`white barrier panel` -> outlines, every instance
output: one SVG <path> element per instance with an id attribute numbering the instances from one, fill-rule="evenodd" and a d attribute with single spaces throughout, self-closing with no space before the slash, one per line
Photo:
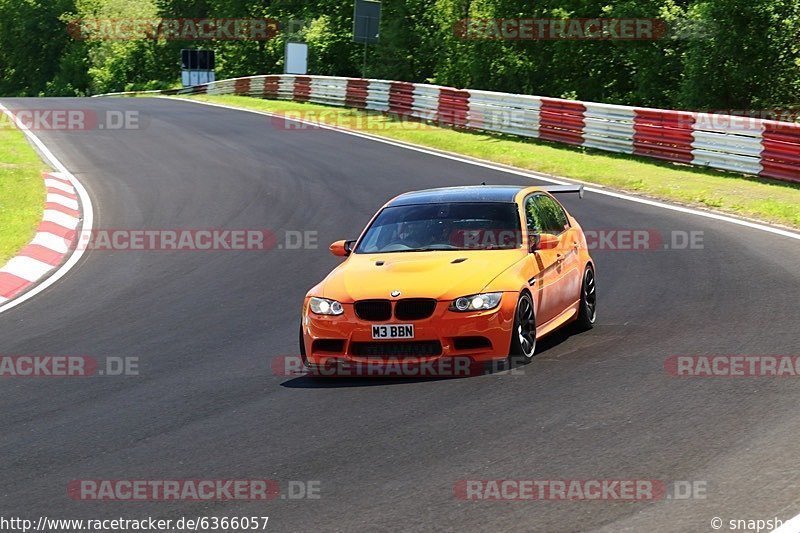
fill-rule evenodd
<path id="1" fill-rule="evenodd" d="M 470 91 L 469 109 L 467 126 L 479 130 L 537 138 L 539 138 L 541 98 L 535 96 L 515 95 L 485 91 Z"/>
<path id="2" fill-rule="evenodd" d="M 278 99 L 283 100 L 294 100 L 294 93 L 295 75 L 282 75 L 279 82 L 278 87 Z"/>
<path id="3" fill-rule="evenodd" d="M 383 80 L 370 80 L 366 102 L 367 103 L 366 108 L 370 110 L 385 112 L 389 110 L 389 94 L 391 83 Z"/>
<path id="4" fill-rule="evenodd" d="M 632 154 L 634 150 L 634 136 L 635 112 L 634 108 L 591 103 L 584 103 L 586 110 L 584 117 L 585 122 L 583 146 L 621 153 Z"/>
<path id="5" fill-rule="evenodd" d="M 439 86 L 420 84 L 415 84 L 413 92 L 414 99 L 413 106 L 412 116 L 420 119 L 427 120 L 436 121 L 438 117 L 440 90 Z"/>
<path id="6" fill-rule="evenodd" d="M 313 77 L 310 82 L 311 92 L 309 102 L 335 106 L 344 106 L 347 92 L 347 82 L 346 78 L 325 77 Z"/>
<path id="7" fill-rule="evenodd" d="M 701 113 L 696 114 L 693 134 L 692 153 L 694 157 L 693 164 L 751 174 L 759 174 L 764 170 L 760 159 L 764 149 L 762 144 L 764 128 L 762 121 L 746 117 L 739 117 Z"/>

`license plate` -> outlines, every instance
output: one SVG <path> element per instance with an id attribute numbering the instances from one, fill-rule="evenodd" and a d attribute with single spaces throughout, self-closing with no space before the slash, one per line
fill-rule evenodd
<path id="1" fill-rule="evenodd" d="M 401 325 L 372 325 L 372 339 L 414 339 L 414 325 Z"/>

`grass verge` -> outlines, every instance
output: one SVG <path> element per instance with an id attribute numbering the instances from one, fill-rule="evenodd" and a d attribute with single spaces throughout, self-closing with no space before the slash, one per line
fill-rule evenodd
<path id="1" fill-rule="evenodd" d="M 345 127 L 396 140 L 534 171 L 605 186 L 618 190 L 736 215 L 800 229 L 800 185 L 744 175 L 665 162 L 536 140 L 503 135 L 461 131 L 423 123 L 400 120 L 377 113 L 312 104 L 270 100 L 231 95 L 221 96 L 195 95 L 186 98 L 275 113 L 285 113 L 289 116 Z"/>
<path id="2" fill-rule="evenodd" d="M 22 132 L 12 126 L 10 121 L 6 120 L 0 126 L 0 268 L 31 240 L 42 218 L 45 199 L 45 189 L 42 177 L 42 173 L 48 170 Z"/>

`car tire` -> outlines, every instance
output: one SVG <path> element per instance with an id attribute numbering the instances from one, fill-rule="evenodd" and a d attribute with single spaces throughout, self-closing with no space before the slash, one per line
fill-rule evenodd
<path id="1" fill-rule="evenodd" d="M 595 324 L 597 313 L 596 288 L 596 280 L 594 271 L 592 265 L 587 265 L 585 270 L 581 287 L 581 291 L 579 311 L 576 323 L 577 328 L 581 331 L 591 330 Z"/>
<path id="2" fill-rule="evenodd" d="M 531 296 L 527 292 L 523 292 L 520 296 L 515 311 L 514 326 L 512 331 L 508 362 L 511 368 L 529 363 L 532 359 L 536 350 L 536 323 L 534 306 Z"/>

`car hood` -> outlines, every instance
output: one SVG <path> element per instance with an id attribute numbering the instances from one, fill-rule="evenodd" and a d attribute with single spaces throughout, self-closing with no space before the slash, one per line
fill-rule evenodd
<path id="1" fill-rule="evenodd" d="M 481 250 L 469 251 L 410 252 L 381 254 L 353 254 L 320 284 L 321 296 L 345 302 L 365 299 L 388 298 L 393 291 L 400 291 L 400 298 L 435 298 L 441 300 L 451 299 L 479 292 L 501 273 L 525 257 L 523 250 Z"/>

